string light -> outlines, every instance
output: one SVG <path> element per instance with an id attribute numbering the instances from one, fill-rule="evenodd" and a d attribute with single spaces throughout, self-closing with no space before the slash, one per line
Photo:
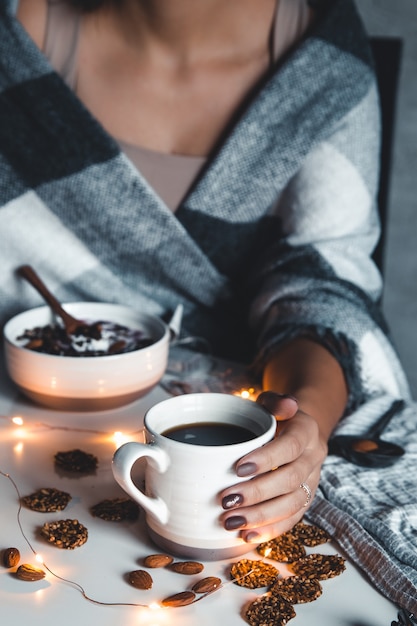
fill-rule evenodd
<path id="1" fill-rule="evenodd" d="M 36 551 L 24 531 L 21 521 L 21 511 L 22 507 L 21 502 L 21 495 L 16 483 L 9 473 L 0 470 L 0 475 L 1 475 L 9 480 L 13 486 L 18 499 L 18 507 L 16 516 L 19 529 L 24 540 L 33 554 L 36 561 L 42 564 L 49 574 L 58 580 L 65 582 L 77 588 L 85 599 L 91 603 L 103 606 L 131 606 L 136 607 L 149 608 L 149 605 L 138 603 L 114 602 L 105 602 L 99 601 L 89 596 L 81 585 L 75 581 L 62 577 L 48 567 L 48 566 L 40 555 Z"/>
<path id="2" fill-rule="evenodd" d="M 260 392 L 260 390 L 253 387 L 249 387 L 251 388 L 243 388 L 239 390 L 234 392 L 233 395 L 246 399 L 255 401 L 257 398 Z"/>
<path id="3" fill-rule="evenodd" d="M 120 447 L 121 445 L 131 440 L 132 437 L 120 431 L 117 431 L 113 433 L 112 438 L 116 446 L 116 448 Z"/>
<path id="4" fill-rule="evenodd" d="M 20 455 L 23 453 L 24 445 L 22 441 L 19 441 L 14 447 L 13 449 L 16 455 Z"/>
<path id="5" fill-rule="evenodd" d="M 45 562 L 43 558 L 35 549 L 24 531 L 21 521 L 21 495 L 16 483 L 10 474 L 0 469 L 0 474 L 11 482 L 16 493 L 18 501 L 18 506 L 16 516 L 18 527 L 23 538 L 32 553 L 37 563 L 41 565 L 53 578 L 71 585 L 79 591 L 86 601 L 101 606 L 108 606 L 135 607 L 149 610 L 153 619 L 158 610 L 166 610 L 173 607 L 166 607 L 156 601 L 149 604 L 122 602 L 103 602 L 89 596 L 81 584 L 75 581 L 62 577 L 50 568 Z M 78 428 L 60 425 L 53 425 L 42 422 L 30 423 L 31 429 L 40 428 L 53 431 L 78 432 L 101 435 L 105 435 L 111 439 L 117 447 L 130 440 L 143 431 L 140 429 L 128 434 L 118 431 L 112 432 L 94 429 Z M 25 420 L 20 416 L 8 417 L 0 414 L 0 420 L 3 420 L 16 427 L 16 435 L 25 436 Z M 235 582 L 234 580 L 222 583 L 213 590 L 197 596 L 190 604 L 194 604 L 215 592 Z M 254 388 L 239 390 L 233 394 L 246 399 L 256 399 L 257 394 Z M 14 448 L 15 453 L 21 453 L 23 449 L 23 442 L 18 442 Z M 254 572 L 252 570 L 237 580 L 240 580 Z"/>
<path id="6" fill-rule="evenodd" d="M 42 422 L 30 422 L 30 428 L 33 429 L 39 428 L 40 429 L 55 431 L 76 432 L 109 436 L 117 445 L 121 445 L 121 444 L 131 440 L 135 436 L 142 432 L 142 429 L 137 430 L 130 433 L 124 433 L 120 431 L 105 431 L 101 430 L 67 426 L 61 425 L 53 425 Z M 23 434 L 27 431 L 23 430 L 26 426 L 22 416 L 8 417 L 0 414 L 0 419 L 12 424 L 16 427 L 16 433 Z"/>
<path id="7" fill-rule="evenodd" d="M 136 607 L 150 610 L 153 614 L 157 609 L 166 610 L 173 607 L 167 607 L 157 602 L 153 602 L 149 604 L 121 602 L 106 602 L 100 601 L 88 595 L 82 585 L 75 581 L 62 577 L 50 568 L 45 562 L 41 555 L 37 552 L 28 538 L 23 528 L 21 521 L 21 512 L 22 508 L 21 501 L 21 495 L 18 486 L 10 474 L 0 469 L 0 475 L 4 477 L 10 481 L 17 495 L 18 503 L 16 516 L 18 527 L 23 538 L 33 555 L 35 560 L 53 577 L 60 581 L 64 582 L 71 585 L 76 588 L 87 601 L 96 605 L 105 606 Z M 243 576 L 234 580 L 222 583 L 214 589 L 198 596 L 188 604 L 194 604 L 230 584 L 249 576 L 255 570 L 252 570 Z"/>
<path id="8" fill-rule="evenodd" d="M 129 434 L 125 434 L 119 431 L 111 433 L 109 431 L 105 431 L 94 429 L 81 428 L 59 425 L 53 425 L 42 422 L 34 422 L 29 425 L 34 428 L 42 428 L 53 431 L 57 430 L 69 432 L 80 432 L 103 435 L 111 435 L 116 443 L 120 441 L 123 443 L 129 440 L 130 437 L 141 432 L 141 430 L 135 431 Z M 260 389 L 253 387 L 248 387 L 233 391 L 232 394 L 241 398 L 255 400 L 260 393 Z M 21 427 L 25 425 L 23 417 L 19 415 L 11 417 L 3 415 L 0 415 L 0 420 L 3 420 L 17 427 Z"/>

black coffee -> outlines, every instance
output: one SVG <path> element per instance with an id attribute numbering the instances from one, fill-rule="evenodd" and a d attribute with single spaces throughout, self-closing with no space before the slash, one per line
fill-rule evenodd
<path id="1" fill-rule="evenodd" d="M 163 436 L 176 441 L 184 443 L 189 443 L 194 445 L 215 446 L 230 445 L 240 443 L 254 439 L 257 435 L 251 430 L 239 425 L 230 424 L 215 422 L 203 422 L 176 426 L 163 432 Z"/>

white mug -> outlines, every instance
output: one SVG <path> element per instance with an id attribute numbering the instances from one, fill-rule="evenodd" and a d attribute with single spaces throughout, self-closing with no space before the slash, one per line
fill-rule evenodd
<path id="1" fill-rule="evenodd" d="M 235 470 L 236 462 L 243 456 L 273 439 L 276 429 L 276 420 L 265 408 L 255 402 L 232 395 L 217 393 L 197 393 L 173 397 L 155 405 L 147 411 L 144 420 L 145 443 L 130 442 L 123 445 L 115 452 L 112 466 L 115 479 L 129 495 L 146 510 L 146 523 L 150 537 L 158 546 L 175 555 L 203 560 L 216 560 L 233 557 L 249 551 L 254 547 L 240 539 L 239 531 L 226 531 L 220 521 L 221 506 L 219 493 L 224 489 L 247 479 L 237 477 Z M 145 492 L 132 481 L 132 468 L 136 461 L 146 457 L 145 482 Z M 200 441 L 198 432 L 202 429 L 205 433 Z M 179 436 L 181 441 L 170 438 Z M 212 440 L 208 443 L 207 432 Z"/>

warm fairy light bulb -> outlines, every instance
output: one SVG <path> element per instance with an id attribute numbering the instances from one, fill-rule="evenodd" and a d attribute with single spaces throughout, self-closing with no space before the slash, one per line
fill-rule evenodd
<path id="1" fill-rule="evenodd" d="M 146 608 L 141 610 L 139 614 L 139 624 L 142 626 L 162 626 L 165 624 L 172 624 L 172 619 L 171 621 L 172 616 L 171 612 L 157 602 L 151 602 Z"/>
<path id="2" fill-rule="evenodd" d="M 238 391 L 235 392 L 234 395 L 240 397 L 244 399 L 256 400 L 256 398 L 259 392 L 257 392 L 255 388 L 251 387 L 247 389 L 242 389 Z"/>
<path id="3" fill-rule="evenodd" d="M 265 549 L 264 553 L 264 557 L 268 558 L 272 550 L 272 548 L 268 548 L 266 549 Z"/>
<path id="4" fill-rule="evenodd" d="M 116 445 L 118 447 L 125 443 L 129 441 L 129 436 L 120 431 L 116 431 L 115 433 L 114 431 L 113 438 L 114 442 Z"/>
<path id="5" fill-rule="evenodd" d="M 15 445 L 13 449 L 15 453 L 15 454 L 19 455 L 22 454 L 24 446 L 23 442 L 21 441 Z"/>
<path id="6" fill-rule="evenodd" d="M 10 420 L 16 427 L 13 432 L 14 439 L 15 438 L 20 438 L 25 439 L 27 436 L 27 431 L 24 425 L 24 421 L 22 417 L 20 416 L 15 416 L 10 419 Z M 21 447 L 20 450 L 18 445 L 15 449 L 17 452 L 21 452 Z"/>
<path id="7" fill-rule="evenodd" d="M 35 559 L 38 563 L 43 564 L 44 562 L 44 561 L 41 555 L 37 553 L 35 556 Z"/>

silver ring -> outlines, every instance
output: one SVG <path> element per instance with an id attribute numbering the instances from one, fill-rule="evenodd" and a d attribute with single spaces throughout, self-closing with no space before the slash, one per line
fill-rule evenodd
<path id="1" fill-rule="evenodd" d="M 306 507 L 308 506 L 312 498 L 312 491 L 310 487 L 304 482 L 300 484 L 300 487 L 305 491 L 307 498 L 303 506 Z"/>

